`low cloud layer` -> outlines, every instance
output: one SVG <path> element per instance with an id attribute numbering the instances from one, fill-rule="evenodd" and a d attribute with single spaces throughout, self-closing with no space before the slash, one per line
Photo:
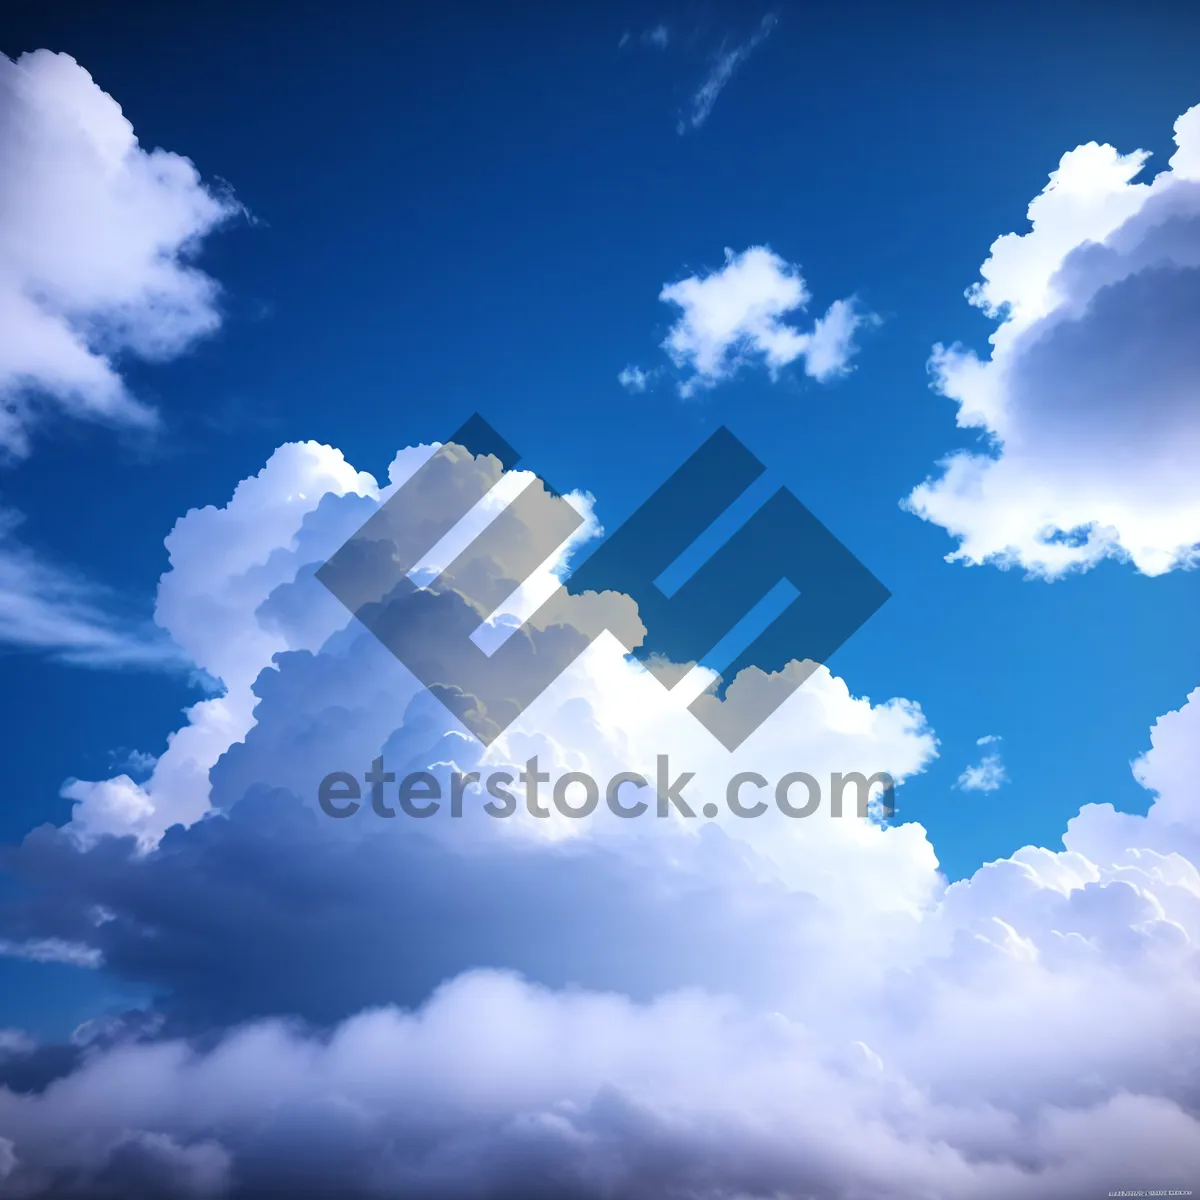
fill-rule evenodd
<path id="1" fill-rule="evenodd" d="M 1136 182 L 1150 156 L 1143 151 L 1122 154 L 1112 146 L 1089 143 L 1065 154 L 1046 188 L 1029 205 L 1030 230 L 996 240 L 968 299 L 998 322 L 985 360 L 961 346 L 936 347 L 930 365 L 936 388 L 958 404 L 958 425 L 981 430 L 987 449 L 952 454 L 936 476 L 915 489 L 907 501 L 916 514 L 942 526 L 959 541 L 953 560 L 1021 567 L 1050 578 L 1117 556 L 1150 576 L 1195 563 L 1200 539 L 1200 342 L 1194 331 L 1200 294 L 1200 105 L 1175 122 L 1176 151 L 1166 168 L 1147 182 Z"/>

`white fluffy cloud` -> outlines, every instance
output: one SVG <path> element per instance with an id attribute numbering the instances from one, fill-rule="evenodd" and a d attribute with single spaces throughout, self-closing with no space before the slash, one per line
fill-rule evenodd
<path id="1" fill-rule="evenodd" d="M 172 565 L 160 582 L 155 618 L 196 665 L 225 686 L 224 694 L 195 705 L 144 783 L 122 776 L 98 782 L 72 781 L 65 794 L 78 802 L 72 829 L 85 840 L 101 834 L 133 834 L 152 845 L 170 825 L 193 822 L 210 809 L 209 771 L 233 743 L 246 742 L 238 752 L 251 760 L 233 798 L 260 779 L 310 797 L 316 781 L 345 761 L 371 761 L 421 688 L 389 652 L 358 626 L 311 575 L 432 452 L 432 446 L 412 447 L 395 456 L 386 486 L 351 467 L 337 450 L 313 442 L 281 446 L 259 474 L 238 484 L 228 505 L 193 510 L 178 522 L 166 542 Z M 524 763 L 527 750 L 566 771 L 584 765 L 599 779 L 641 763 L 652 776 L 655 756 L 672 752 L 718 788 L 737 764 L 685 708 L 711 676 L 699 670 L 669 693 L 642 667 L 626 660 L 623 646 L 605 634 L 544 693 L 489 753 L 497 761 Z M 881 706 L 853 697 L 844 683 L 821 668 L 741 750 L 745 761 L 767 774 L 785 775 L 801 755 L 814 773 L 842 770 L 889 771 L 899 780 L 920 769 L 934 749 L 918 707 L 900 699 Z M 259 675 L 288 669 L 276 657 L 315 652 L 331 671 L 324 694 L 310 697 L 298 680 L 284 686 L 301 708 L 282 717 L 281 731 L 324 722 L 330 708 L 349 704 L 360 714 L 336 749 L 315 739 L 304 754 L 274 742 L 275 731 L 255 718 Z M 500 607 L 498 623 L 533 607 L 557 581 L 553 559 Z M 771 854 L 812 853 L 812 838 L 780 837 L 765 829 L 742 833 L 762 840 Z M 514 483 L 530 477 L 519 471 L 500 484 L 472 522 L 485 522 Z M 552 822 L 556 836 L 575 834 L 574 822 Z M 374 691 L 356 699 L 362 674 L 374 680 Z M 751 674 L 739 684 L 748 690 L 771 685 Z M 582 728 L 576 711 L 583 697 L 592 716 Z M 589 515 L 581 532 L 590 537 L 599 528 Z M 445 712 L 439 734 L 459 727 Z M 355 650 L 348 660 L 342 642 L 348 638 Z M 846 823 L 842 835 L 858 837 Z"/>
<path id="2" fill-rule="evenodd" d="M 1090 804 L 1072 823 L 1061 852 L 1030 846 L 949 888 L 937 887 L 898 946 L 888 938 L 877 969 L 855 974 L 852 990 L 837 987 L 855 953 L 838 938 L 810 945 L 791 978 L 814 983 L 763 1007 L 737 981 L 723 993 L 692 986 L 636 1002 L 610 989 L 548 988 L 497 970 L 464 971 L 410 1011 L 385 1005 L 346 1018 L 327 1036 L 275 1018 L 243 1025 L 201 1050 L 181 1039 L 151 1037 L 98 1045 L 48 1089 L 0 1090 L 0 1123 L 8 1139 L 7 1184 L 14 1195 L 48 1195 L 66 1179 L 102 1180 L 115 1196 L 145 1169 L 141 1147 L 160 1147 L 155 1162 L 181 1194 L 249 1196 L 264 1186 L 338 1186 L 339 1194 L 530 1195 L 549 1178 L 561 1197 L 808 1194 L 828 1197 L 953 1195 L 967 1200 L 1076 1199 L 1122 1187 L 1187 1188 L 1200 1168 L 1195 1086 L 1200 878 L 1194 865 L 1200 838 L 1194 781 L 1200 762 L 1200 692 L 1159 723 L 1137 774 L 1158 793 L 1145 818 Z M 721 881 L 720 910 L 748 903 L 757 885 L 748 877 Z M 0 1049 L 0 1069 L 21 1063 L 35 1052 L 29 1041 L 12 1037 Z M 850 908 L 851 927 L 877 921 L 876 897 L 867 891 Z M 772 960 L 780 943 L 764 933 L 748 947 L 752 960 Z M 173 888 L 190 887 L 180 843 L 174 845 Z M 720 954 L 731 931 L 716 925 L 707 931 L 707 952 Z M 241 884 L 239 921 L 262 919 Z M 544 939 L 553 906 L 527 932 Z M 815 919 L 838 920 L 838 906 L 825 903 Z M 913 844 L 897 841 L 891 852 L 908 856 Z M 371 937 L 363 953 L 384 952 Z"/>
<path id="3" fill-rule="evenodd" d="M 948 887 L 921 826 L 901 823 L 853 819 L 657 820 L 464 819 L 331 821 L 313 810 L 317 781 L 330 770 L 361 772 L 380 753 L 395 771 L 522 763 L 535 752 L 548 772 L 637 770 L 660 752 L 696 776 L 696 808 L 735 771 L 919 771 L 935 748 L 917 707 L 901 699 L 873 705 L 821 670 L 731 755 L 660 684 L 602 637 L 485 753 L 318 584 L 311 572 L 431 451 L 403 451 L 382 487 L 327 446 L 287 445 L 225 505 L 190 512 L 170 535 L 171 568 L 160 585 L 158 619 L 229 691 L 195 708 L 143 786 L 124 778 L 79 786 L 73 826 L 31 834 L 18 860 L 41 899 L 0 917 L 0 933 L 23 952 L 64 946 L 161 993 L 174 1019 L 202 1023 L 200 1044 L 149 1027 L 94 1043 L 38 1076 L 38 1047 L 16 1036 L 0 1042 L 0 1168 L 13 1195 L 51 1195 L 85 1180 L 97 1195 L 151 1191 L 231 1196 L 336 1186 L 339 1194 L 528 1195 L 725 1198 L 731 1196 L 1082 1198 L 1121 1186 L 1188 1187 L 1200 1171 L 1197 1094 L 1200 908 L 1200 691 L 1159 722 L 1135 774 L 1155 797 L 1144 818 L 1091 803 L 1070 824 L 1061 850 L 1029 846 Z M 324 1033 L 273 1015 L 285 1011 L 323 1022 Z M 51 1086 L 2 1086 L 23 1076 Z M 134 854 L 109 834 L 138 838 Z"/>
<path id="4" fill-rule="evenodd" d="M 119 374 L 118 359 L 123 352 L 158 361 L 177 354 L 219 325 L 216 283 L 189 263 L 204 236 L 238 210 L 237 204 L 205 187 L 191 161 L 175 153 L 142 149 L 120 107 L 70 56 L 39 50 L 13 61 L 0 54 L 0 451 L 19 456 L 28 452 L 30 428 L 48 406 L 78 418 L 145 427 L 154 424 L 155 412 L 130 394 Z"/>
<path id="5" fill-rule="evenodd" d="M 1047 186 L 1029 205 L 1029 231 L 1004 235 L 995 242 L 968 299 L 998 321 L 986 360 L 959 346 L 936 347 L 930 365 L 936 388 L 958 403 L 958 425 L 982 430 L 990 443 L 987 452 L 956 452 L 943 463 L 941 474 L 915 489 L 907 501 L 915 513 L 946 528 L 960 542 L 953 559 L 1021 566 L 1046 578 L 1092 566 L 1107 556 L 1129 559 L 1140 571 L 1153 575 L 1195 562 L 1200 536 L 1200 342 L 1194 317 L 1200 304 L 1200 105 L 1175 122 L 1176 151 L 1166 169 L 1147 182 L 1135 182 L 1149 155 L 1090 143 L 1065 154 Z"/>
<path id="6" fill-rule="evenodd" d="M 209 769 L 253 725 L 253 681 L 278 653 L 301 647 L 316 647 L 344 621 L 344 610 L 314 586 L 313 630 L 293 633 L 291 642 L 257 611 L 277 587 L 294 579 L 298 566 L 320 561 L 355 529 L 367 513 L 350 505 L 317 549 L 306 546 L 303 525 L 325 497 L 378 497 L 374 478 L 354 470 L 337 450 L 311 442 L 286 444 L 278 449 L 258 474 L 241 482 L 225 506 L 197 508 L 178 521 L 165 542 L 172 566 L 160 583 L 155 619 L 194 664 L 224 685 L 224 694 L 200 701 L 188 710 L 188 723 L 170 737 L 149 778 L 140 784 L 124 773 L 104 781 L 69 781 L 63 794 L 76 801 L 74 828 L 84 840 L 101 834 L 134 835 L 149 845 L 169 826 L 196 820 L 209 809 Z"/>
<path id="7" fill-rule="evenodd" d="M 664 286 L 659 298 L 682 309 L 662 346 L 677 367 L 692 372 L 678 387 L 684 397 L 729 379 L 746 363 L 762 362 L 773 377 L 784 366 L 803 359 L 805 373 L 823 382 L 844 372 L 855 349 L 854 336 L 864 318 L 851 299 L 836 300 L 808 331 L 801 331 L 784 318 L 806 308 L 812 296 L 799 270 L 765 246 L 753 246 L 738 254 L 727 248 L 725 266 L 701 276 L 695 275 Z"/>
<path id="8" fill-rule="evenodd" d="M 145 1024 L 129 1037 L 101 1040 L 38 1077 L 38 1046 L 13 1036 L 0 1046 L 0 1079 L 56 1078 L 50 1087 L 0 1087 L 5 1186 L 13 1195 L 50 1195 L 72 1180 L 103 1196 L 154 1186 L 188 1195 L 253 1195 L 257 1188 L 337 1185 L 340 1194 L 529 1195 L 549 1179 L 560 1196 L 896 1195 L 1000 1199 L 1095 1195 L 1116 1186 L 1182 1187 L 1200 1170 L 1194 1014 L 1200 1003 L 1200 808 L 1200 692 L 1159 723 L 1135 774 L 1155 795 L 1145 818 L 1088 804 L 1070 824 L 1061 852 L 1030 846 L 947 888 L 922 827 L 855 820 L 572 821 L 423 821 L 419 831 L 367 815 L 340 823 L 312 813 L 317 780 L 331 769 L 363 770 L 380 753 L 396 770 L 521 762 L 535 751 L 548 771 L 636 769 L 660 751 L 697 776 L 696 808 L 734 771 L 919 770 L 935 748 L 913 704 L 865 702 L 820 671 L 732 756 L 673 697 L 603 637 L 484 755 L 312 578 L 312 570 L 432 451 L 404 450 L 383 488 L 325 445 L 285 445 L 224 507 L 192 511 L 174 529 L 157 618 L 229 691 L 196 707 L 143 786 L 125 778 L 73 787 L 79 802 L 71 828 L 33 834 L 21 852 L 25 873 L 50 894 L 3 931 L 13 954 L 59 953 L 158 986 L 179 1016 L 252 1020 L 197 1047 Z M 284 1009 L 333 1021 L 328 1037 L 270 1015 Z M 137 836 L 141 851 L 123 858 L 110 834 Z M 362 998 L 413 994 L 403 1008 Z M 416 933 L 401 913 L 427 913 Z"/>

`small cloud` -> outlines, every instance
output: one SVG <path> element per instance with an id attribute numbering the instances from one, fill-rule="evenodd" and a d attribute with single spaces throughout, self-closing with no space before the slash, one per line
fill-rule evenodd
<path id="1" fill-rule="evenodd" d="M 618 44 L 618 49 L 624 48 L 630 41 L 632 36 L 629 30 L 624 30 Z"/>
<path id="2" fill-rule="evenodd" d="M 645 44 L 664 49 L 669 43 L 669 29 L 665 24 L 660 23 L 652 28 L 644 31 L 641 35 L 641 41 Z"/>
<path id="3" fill-rule="evenodd" d="M 142 779 L 148 777 L 152 772 L 157 760 L 155 755 L 134 749 L 130 750 L 121 749 L 109 753 L 110 765 L 114 772 L 127 774 L 134 779 Z"/>
<path id="4" fill-rule="evenodd" d="M 987 792 L 996 791 L 1009 780 L 999 752 L 985 754 L 978 764 L 967 767 L 958 778 L 955 787 L 961 790 Z M 997 735 L 987 735 L 976 740 L 976 745 L 981 746 L 997 745 L 1002 739 Z"/>
<path id="5" fill-rule="evenodd" d="M 694 276 L 663 286 L 659 299 L 678 306 L 682 313 L 661 346 L 678 367 L 692 370 L 691 376 L 680 383 L 679 392 L 684 398 L 733 377 L 745 363 L 761 359 L 773 377 L 784 366 L 803 358 L 805 374 L 822 382 L 844 373 L 855 350 L 854 335 L 862 324 L 876 319 L 859 311 L 852 299 L 836 300 L 807 332 L 783 320 L 787 315 L 805 308 L 812 297 L 799 270 L 764 245 L 754 246 L 739 254 L 727 248 L 725 266 L 702 276 Z"/>
<path id="6" fill-rule="evenodd" d="M 707 77 L 693 96 L 689 111 L 678 122 L 677 131 L 681 136 L 691 129 L 699 129 L 708 118 L 717 99 L 738 68 L 769 35 L 777 22 L 777 15 L 768 13 L 763 19 L 757 31 L 749 40 L 731 49 L 721 48 Z"/>
<path id="7" fill-rule="evenodd" d="M 618 382 L 631 393 L 644 393 L 653 375 L 633 364 L 628 364 L 618 375 Z"/>
<path id="8" fill-rule="evenodd" d="M 103 957 L 100 951 L 87 945 L 58 938 L 50 937 L 17 942 L 0 938 L 0 957 L 10 957 L 38 963 L 56 963 L 96 970 L 103 965 Z"/>

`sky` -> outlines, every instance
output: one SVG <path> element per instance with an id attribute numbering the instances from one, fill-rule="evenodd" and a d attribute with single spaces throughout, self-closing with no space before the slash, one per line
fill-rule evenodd
<path id="1" fill-rule="evenodd" d="M 345 1195 L 1076 1196 L 1196 1183 L 1200 706 L 1200 353 L 1200 92 L 1192 60 L 1198 18 L 1180 6 L 1011 5 L 1003 11 L 931 5 L 403 6 L 51 6 L 6 16 L 0 35 L 0 641 L 8 789 L 0 818 L 0 1195 L 259 1195 L 335 1186 Z M 583 515 L 582 531 L 535 574 L 546 596 L 723 425 L 766 467 L 757 502 L 784 486 L 885 586 L 890 599 L 732 752 L 603 635 L 487 749 L 313 579 L 323 563 L 476 411 Z M 666 753 L 710 788 L 735 773 L 886 771 L 898 781 L 892 818 L 687 820 L 331 821 L 317 802 L 322 777 L 387 762 L 436 774 L 523 762 L 533 752 L 561 771 L 649 770 Z M 565 620 L 575 632 L 636 627 L 638 605 L 617 590 Z M 792 670 L 781 660 L 740 678 L 735 703 L 759 703 Z M 772 556 L 796 554 L 794 532 L 774 526 Z"/>

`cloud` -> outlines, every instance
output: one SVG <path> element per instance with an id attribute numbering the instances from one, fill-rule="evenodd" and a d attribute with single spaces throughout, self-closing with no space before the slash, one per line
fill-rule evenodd
<path id="1" fill-rule="evenodd" d="M 701 127 L 707 120 L 719 96 L 740 66 L 759 45 L 768 37 L 777 22 L 776 14 L 768 14 L 763 18 L 757 31 L 745 42 L 731 48 L 723 48 L 716 56 L 708 75 L 692 97 L 689 110 L 678 122 L 677 131 L 680 135 Z"/>
<path id="2" fill-rule="evenodd" d="M 984 755 L 978 764 L 967 766 L 957 779 L 955 787 L 965 791 L 976 791 L 989 792 L 997 790 L 1009 780 L 999 752 L 994 751 Z M 978 739 L 976 744 L 981 747 L 996 745 L 1003 739 L 996 735 L 988 735 Z"/>
<path id="3" fill-rule="evenodd" d="M 324 445 L 283 446 L 221 506 L 192 511 L 174 528 L 158 620 L 227 691 L 194 707 L 143 785 L 119 777 L 82 786 L 71 825 L 37 829 L 8 854 L 16 878 L 0 909 L 0 934 L 10 946 L 69 945 L 99 957 L 107 974 L 155 993 L 154 1013 L 113 1021 L 65 1048 L 10 1034 L 0 1041 L 0 1168 L 13 1195 L 276 1194 L 629 1197 L 795 1195 L 1014 1200 L 1095 1195 L 1133 1177 L 1150 1187 L 1186 1187 L 1200 1169 L 1197 1104 L 1200 906 L 1200 691 L 1158 723 L 1134 774 L 1154 795 L 1145 817 L 1085 804 L 1057 850 L 1028 846 L 948 886 L 923 828 L 905 820 L 903 786 L 895 822 L 859 818 L 667 820 L 486 818 L 469 795 L 462 818 L 329 820 L 314 804 L 318 780 L 332 769 L 362 773 L 378 755 L 394 770 L 464 771 L 538 759 L 548 773 L 650 768 L 659 753 L 693 774 L 693 803 L 716 796 L 734 771 L 888 770 L 903 782 L 936 752 L 919 708 L 904 699 L 872 704 L 822 668 L 732 755 L 611 638 L 600 637 L 486 750 L 314 581 L 313 572 L 433 451 L 423 445 L 400 453 L 381 484 Z"/>
<path id="4" fill-rule="evenodd" d="M 150 844 L 173 823 L 194 821 L 208 809 L 208 772 L 233 742 L 244 736 L 254 723 L 253 681 L 275 655 L 291 648 L 316 647 L 345 622 L 345 611 L 311 579 L 311 570 L 364 520 L 379 490 L 372 476 L 354 471 L 337 450 L 310 442 L 280 446 L 258 474 L 240 482 L 226 506 L 194 509 L 177 522 L 165 542 L 172 566 L 160 581 L 154 619 L 197 667 L 222 684 L 223 692 L 188 708 L 188 723 L 170 737 L 149 778 L 139 783 L 124 774 L 100 781 L 68 780 L 63 794 L 77 803 L 73 827 L 83 840 L 108 833 L 131 834 Z M 283 633 L 278 619 L 257 611 L 279 586 L 294 580 L 300 564 L 309 564 L 307 626 Z M 393 470 L 413 469 L 430 448 L 419 449 L 406 458 L 398 456 Z M 344 495 L 350 501 L 334 515 L 330 501 Z"/>
<path id="5" fill-rule="evenodd" d="M 669 29 L 664 23 L 660 23 L 655 26 L 644 31 L 641 35 L 641 41 L 645 44 L 661 49 L 665 49 L 669 41 Z"/>
<path id="6" fill-rule="evenodd" d="M 155 411 L 131 395 L 118 371 L 119 358 L 128 353 L 154 362 L 169 359 L 218 327 L 217 284 L 191 264 L 203 238 L 241 209 L 234 201 L 205 187 L 190 160 L 162 149 L 144 151 L 118 105 L 70 56 L 40 50 L 12 60 L 0 54 L 0 324 L 6 332 L 0 346 L 0 451 L 16 457 L 29 453 L 31 428 L 52 410 L 76 418 L 145 429 L 156 424 Z"/>
<path id="7" fill-rule="evenodd" d="M 59 963 L 89 968 L 99 967 L 104 959 L 96 948 L 51 938 L 17 942 L 0 939 L 0 957 L 9 957 L 44 963 Z"/>
<path id="8" fill-rule="evenodd" d="M 678 387 L 685 398 L 733 377 L 747 363 L 761 360 L 773 377 L 785 366 L 802 358 L 806 375 L 825 382 L 846 371 L 856 348 L 853 336 L 866 319 L 851 300 L 836 300 L 807 333 L 784 321 L 787 315 L 806 308 L 811 296 L 798 267 L 785 261 L 766 246 L 753 246 L 738 254 L 727 248 L 725 266 L 702 276 L 695 275 L 664 286 L 659 299 L 683 310 L 662 345 L 677 367 L 693 372 Z"/>
<path id="9" fill-rule="evenodd" d="M 12 534 L 21 518 L 11 510 L 0 510 L 0 643 L 46 653 L 62 661 L 93 667 L 133 667 L 183 670 L 188 664 L 185 657 L 163 632 L 149 621 L 123 612 L 119 598 L 106 589 L 36 554 Z"/>
<path id="10" fill-rule="evenodd" d="M 1166 169 L 1147 182 L 1135 182 L 1149 156 L 1144 150 L 1122 155 L 1112 146 L 1087 143 L 1064 155 L 1049 183 L 1028 207 L 1029 231 L 1000 236 L 967 298 L 997 322 L 987 359 L 959 346 L 936 346 L 929 364 L 935 387 L 958 404 L 958 425 L 983 431 L 987 450 L 954 452 L 941 465 L 941 473 L 915 489 L 906 502 L 915 514 L 942 526 L 959 541 L 950 560 L 1021 567 L 1046 579 L 1091 567 L 1106 557 L 1125 559 L 1150 576 L 1195 563 L 1200 542 L 1200 410 L 1194 400 L 1200 385 L 1200 344 L 1193 332 L 1200 291 L 1200 105 L 1175 122 L 1176 151 Z"/>
<path id="11" fill-rule="evenodd" d="M 841 1200 L 885 1190 L 901 1200 L 934 1194 L 982 1200 L 1086 1196 L 1133 1177 L 1154 1188 L 1186 1187 L 1200 1166 L 1193 1064 L 1197 1053 L 1200 813 L 1195 801 L 1200 693 L 1159 723 L 1137 773 L 1157 794 L 1145 818 L 1090 804 L 1071 823 L 1060 852 L 1030 846 L 933 895 L 878 941 L 876 960 L 840 940 L 877 922 L 882 889 L 863 891 L 834 936 L 782 951 L 778 933 L 836 919 L 838 907 L 808 901 L 781 924 L 726 923 L 765 883 L 751 871 L 716 875 L 693 968 L 740 945 L 745 965 L 774 964 L 794 984 L 763 1002 L 736 972 L 725 988 L 686 985 L 634 999 L 618 987 L 549 986 L 494 967 L 457 972 L 416 1003 L 371 1004 L 329 1026 L 265 1016 L 198 1039 L 150 1025 L 42 1065 L 39 1087 L 0 1089 L 0 1124 L 8 1141 L 7 1185 L 19 1196 L 59 1195 L 66 1180 L 129 1195 L 127 1146 L 160 1146 L 164 1185 L 201 1177 L 211 1196 L 328 1188 L 348 1196 L 388 1193 L 444 1196 L 553 1194 L 559 1197 L 814 1194 Z M 234 834 L 241 804 L 228 817 L 175 832 L 150 856 L 107 871 L 132 899 L 144 890 L 138 871 L 162 873 L 138 914 L 152 916 L 141 945 L 164 964 L 196 934 L 200 894 L 237 909 L 243 933 L 185 986 L 194 1000 L 263 956 L 254 979 L 288 997 L 370 968 L 405 969 L 443 946 L 438 917 L 469 936 L 499 901 L 493 933 L 532 950 L 548 940 L 547 959 L 571 949 L 597 973 L 618 968 L 643 948 L 631 927 L 620 941 L 569 932 L 577 915 L 601 925 L 622 891 L 603 891 L 556 929 L 554 906 L 533 899 L 559 895 L 581 865 L 568 857 L 552 890 L 542 877 L 512 897 L 487 866 L 471 890 L 470 857 L 438 905 L 363 905 L 362 880 L 388 878 L 399 901 L 422 837 L 361 841 L 357 871 L 341 858 L 352 842 L 309 823 L 310 854 L 297 861 L 292 834 L 273 844 L 267 821 L 252 859 L 232 856 L 254 844 Z M 665 854 L 629 864 L 630 913 L 659 889 L 641 924 L 650 934 L 677 881 L 663 873 L 678 842 Z M 307 962 L 279 980 L 275 931 L 316 932 Z M 368 924 L 331 959 L 325 924 L 337 911 Z M 15 1067 L 50 1048 L 10 1035 L 3 1053 Z M 94 856 L 121 848 L 97 846 L 84 856 L 82 875 L 96 880 Z M 322 844 L 333 852 L 327 870 L 314 877 L 293 868 L 320 866 Z M 186 841 L 214 839 L 204 860 L 192 859 Z M 77 875 L 54 874 L 64 887 L 88 891 Z M 262 821 L 261 801 L 249 801 L 245 821 Z M 527 921 L 505 920 L 508 904 Z"/>
<path id="12" fill-rule="evenodd" d="M 648 383 L 652 378 L 652 374 L 633 364 L 628 364 L 618 375 L 618 381 L 624 388 L 632 393 L 644 393 L 647 389 Z"/>
<path id="13" fill-rule="evenodd" d="M 212 1164 L 208 1190 L 182 1194 L 250 1196 L 296 1189 L 345 1195 L 635 1197 L 811 1194 L 820 1196 L 949 1194 L 983 1199 L 1084 1196 L 1127 1176 L 1136 1163 L 1152 1185 L 1180 1186 L 1199 1162 L 1194 1121 L 1181 1104 L 1135 1092 L 1036 1109 L 1018 1119 L 1000 1107 L 971 1105 L 911 1086 L 903 1068 L 855 1041 L 822 1050 L 806 1024 L 702 994 L 679 993 L 639 1006 L 617 995 L 546 991 L 504 973 L 476 972 L 450 982 L 415 1012 L 387 1008 L 359 1014 L 323 1037 L 278 1020 L 239 1029 L 204 1051 L 177 1039 L 129 1045 L 102 1052 L 37 1096 L 0 1096 L 0 1113 L 14 1150 L 9 1184 L 16 1187 L 106 1177 L 115 1191 L 128 1168 L 115 1159 L 117 1150 L 150 1141 L 195 1170 L 196 1158 Z"/>
<path id="14" fill-rule="evenodd" d="M 999 789 L 1008 779 L 1000 754 L 990 754 L 984 756 L 978 764 L 968 766 L 957 779 L 956 786 L 964 791 L 976 791 L 991 792 Z"/>

